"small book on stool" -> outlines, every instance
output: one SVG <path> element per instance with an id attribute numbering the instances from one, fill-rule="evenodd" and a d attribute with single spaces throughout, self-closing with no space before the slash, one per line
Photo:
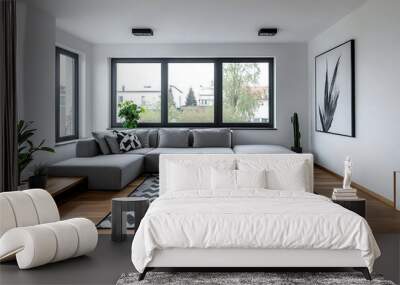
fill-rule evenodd
<path id="1" fill-rule="evenodd" d="M 344 189 L 342 188 L 334 188 L 332 196 L 333 201 L 334 200 L 353 200 L 358 199 L 357 192 L 357 190 L 353 188 Z"/>

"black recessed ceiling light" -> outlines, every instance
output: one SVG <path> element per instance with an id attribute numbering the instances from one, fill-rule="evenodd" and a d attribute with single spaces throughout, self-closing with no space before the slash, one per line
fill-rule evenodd
<path id="1" fill-rule="evenodd" d="M 132 28 L 132 34 L 135 36 L 153 36 L 153 30 L 149 28 Z"/>
<path id="2" fill-rule="evenodd" d="M 278 30 L 277 28 L 261 28 L 258 32 L 258 36 L 275 36 L 277 34 Z"/>

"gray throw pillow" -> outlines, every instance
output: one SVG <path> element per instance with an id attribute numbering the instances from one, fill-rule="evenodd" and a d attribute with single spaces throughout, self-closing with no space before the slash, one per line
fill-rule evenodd
<path id="1" fill-rule="evenodd" d="M 172 129 L 160 129 L 159 132 L 159 140 L 158 147 L 163 148 L 184 148 L 189 146 L 189 136 L 190 132 L 189 129 L 174 129 L 170 128 Z"/>
<path id="2" fill-rule="evenodd" d="M 94 131 L 96 132 L 92 132 L 92 135 L 98 144 L 101 151 L 104 155 L 110 154 L 110 149 L 105 138 L 106 135 L 111 135 L 113 134 L 109 131 Z"/>
<path id="3" fill-rule="evenodd" d="M 108 134 L 110 135 L 106 135 L 105 138 L 110 149 L 112 154 L 117 154 L 121 153 L 120 147 L 118 141 L 117 142 L 117 137 L 116 135 Z"/>
<path id="4" fill-rule="evenodd" d="M 193 147 L 197 148 L 210 147 L 218 147 L 231 148 L 231 130 L 226 128 L 221 128 L 217 129 L 192 129 L 193 137 Z"/>
<path id="5" fill-rule="evenodd" d="M 122 131 L 127 133 L 134 134 L 139 138 L 139 139 L 141 143 L 142 148 L 148 148 L 150 147 L 149 140 L 149 130 L 147 129 L 135 129 L 131 130 L 124 130 Z"/>

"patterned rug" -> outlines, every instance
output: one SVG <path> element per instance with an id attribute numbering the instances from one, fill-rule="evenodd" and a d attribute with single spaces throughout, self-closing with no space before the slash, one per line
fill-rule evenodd
<path id="1" fill-rule="evenodd" d="M 144 197 L 150 200 L 151 202 L 158 197 L 159 189 L 159 175 L 148 175 L 142 183 L 132 192 L 127 196 L 132 197 Z M 110 213 L 102 219 L 97 225 L 97 229 L 111 229 L 111 213 Z M 134 212 L 127 212 L 127 229 L 134 229 Z"/>
<path id="2" fill-rule="evenodd" d="M 357 272 L 177 272 L 173 273 L 169 272 L 148 272 L 144 280 L 138 282 L 138 273 L 134 273 L 122 274 L 115 285 L 157 284 L 158 285 L 169 284 L 173 285 L 192 284 L 235 285 L 257 284 L 278 285 L 296 285 L 300 284 L 333 285 L 357 285 L 361 284 L 376 285 L 396 285 L 392 281 L 384 280 L 382 276 L 378 275 L 373 275 L 373 281 L 366 280 L 361 273 Z"/>

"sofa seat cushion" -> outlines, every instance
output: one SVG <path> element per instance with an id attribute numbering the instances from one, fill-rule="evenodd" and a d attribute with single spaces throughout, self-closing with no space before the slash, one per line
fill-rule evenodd
<path id="1" fill-rule="evenodd" d="M 156 148 L 137 148 L 139 149 L 135 149 L 124 154 L 129 154 L 144 155 L 150 152 Z"/>
<path id="2" fill-rule="evenodd" d="M 157 148 L 151 151 L 145 155 L 145 171 L 149 173 L 159 173 L 159 155 L 162 154 L 234 154 L 231 148 L 210 147 L 208 148 Z"/>
<path id="3" fill-rule="evenodd" d="M 103 155 L 87 158 L 73 158 L 53 164 L 49 168 L 49 175 L 54 176 L 79 176 L 88 177 L 88 189 L 121 189 L 141 174 L 143 169 L 144 158 L 143 155 L 133 154 L 114 154 L 112 155 Z"/>
<path id="4" fill-rule="evenodd" d="M 234 153 L 241 154 L 287 154 L 294 153 L 289 149 L 285 147 L 278 145 L 235 145 L 233 149 Z"/>

